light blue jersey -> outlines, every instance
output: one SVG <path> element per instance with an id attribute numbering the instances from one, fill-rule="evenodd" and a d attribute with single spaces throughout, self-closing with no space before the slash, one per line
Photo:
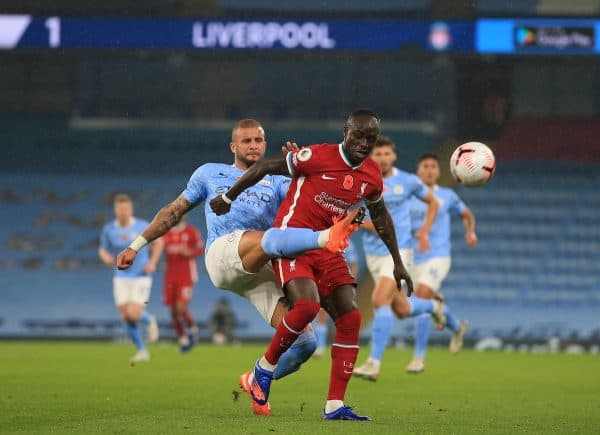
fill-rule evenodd
<path id="1" fill-rule="evenodd" d="M 133 218 L 132 224 L 127 227 L 123 227 L 119 226 L 116 220 L 106 223 L 103 228 L 100 239 L 100 247 L 104 248 L 113 255 L 116 256 L 123 250 L 128 247 L 135 238 L 142 234 L 149 223 L 141 219 Z M 126 270 L 119 270 L 115 268 L 115 276 L 121 278 L 136 278 L 148 275 L 143 270 L 150 258 L 150 254 L 149 249 L 141 249 L 136 256 L 136 261 Z"/>
<path id="2" fill-rule="evenodd" d="M 354 241 L 350 240 L 349 245 L 345 250 L 343 255 L 347 263 L 358 263 L 359 261 L 358 253 Z"/>
<path id="3" fill-rule="evenodd" d="M 414 258 L 415 264 L 419 264 L 434 258 L 450 256 L 450 250 L 451 246 L 450 237 L 450 214 L 459 215 L 466 209 L 466 206 L 455 192 L 455 191 L 449 188 L 435 186 L 433 192 L 434 195 L 440 204 L 436 218 L 430 230 L 429 236 L 431 247 L 430 251 L 420 254 L 416 248 L 414 252 Z M 427 207 L 421 201 L 415 200 L 410 201 L 410 208 L 411 224 L 414 232 L 423 225 Z M 415 249 L 419 241 L 413 237 L 413 245 Z"/>
<path id="4" fill-rule="evenodd" d="M 394 168 L 392 175 L 384 179 L 384 188 L 383 195 L 386 206 L 392 218 L 396 234 L 399 249 L 408 249 L 412 247 L 411 240 L 411 229 L 409 199 L 414 196 L 423 199 L 428 195 L 428 189 L 416 175 Z M 388 255 L 389 251 L 378 235 L 367 231 L 362 231 L 362 237 L 365 254 L 370 255 Z"/>
<path id="5" fill-rule="evenodd" d="M 204 205 L 208 233 L 206 247 L 207 251 L 215 239 L 237 230 L 251 230 L 264 231 L 272 227 L 279 207 L 286 195 L 290 182 L 288 177 L 267 175 L 255 185 L 242 192 L 236 200 L 232 203 L 230 212 L 219 217 L 210 209 L 210 200 L 215 197 L 227 192 L 236 181 L 245 171 L 234 166 L 220 163 L 208 163 L 199 167 L 193 174 L 189 180 L 186 188 L 182 194 L 186 200 L 193 204 L 197 204 L 204 201 Z"/>

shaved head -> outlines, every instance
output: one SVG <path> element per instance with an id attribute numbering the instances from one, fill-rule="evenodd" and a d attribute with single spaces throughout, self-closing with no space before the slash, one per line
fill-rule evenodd
<path id="1" fill-rule="evenodd" d="M 243 119 L 239 121 L 234 125 L 234 126 L 231 133 L 231 138 L 232 142 L 235 142 L 235 137 L 238 132 L 240 129 L 253 128 L 261 129 L 264 133 L 264 130 L 261 124 L 261 123 L 256 120 L 252 119 Z"/>
<path id="2" fill-rule="evenodd" d="M 230 146 L 231 151 L 234 155 L 234 165 L 239 168 L 245 170 L 254 164 L 258 160 L 264 157 L 266 150 L 266 143 L 265 132 L 260 122 L 253 119 L 242 119 L 235 124 L 232 130 L 232 136 Z"/>

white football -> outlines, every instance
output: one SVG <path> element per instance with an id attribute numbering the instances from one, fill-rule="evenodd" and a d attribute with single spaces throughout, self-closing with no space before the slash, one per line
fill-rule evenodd
<path id="1" fill-rule="evenodd" d="M 469 142 L 459 146 L 452 155 L 450 161 L 450 170 L 452 175 L 456 181 L 468 187 L 480 186 L 488 182 L 492 177 L 496 169 L 495 157 L 490 148 L 484 144 L 479 142 Z"/>

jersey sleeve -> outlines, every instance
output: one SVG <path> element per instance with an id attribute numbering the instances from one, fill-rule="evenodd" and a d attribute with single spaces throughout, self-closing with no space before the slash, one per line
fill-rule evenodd
<path id="1" fill-rule="evenodd" d="M 191 234 L 190 243 L 192 251 L 192 255 L 194 257 L 203 255 L 205 246 L 202 238 L 198 230 L 194 227 L 191 227 L 190 236 Z"/>
<path id="2" fill-rule="evenodd" d="M 186 200 L 192 204 L 196 204 L 203 201 L 207 200 L 206 175 L 207 169 L 205 165 L 198 168 L 192 175 L 189 180 L 185 189 L 182 194 Z"/>
<path id="3" fill-rule="evenodd" d="M 450 204 L 448 208 L 449 212 L 453 214 L 458 214 L 456 215 L 462 214 L 467 207 L 466 205 L 457 194 L 453 191 L 452 191 Z"/>
<path id="4" fill-rule="evenodd" d="M 287 165 L 290 175 L 294 176 L 315 174 L 321 172 L 323 169 L 323 160 L 318 157 L 322 153 L 323 147 L 319 145 L 313 145 L 302 148 L 297 151 L 288 153 L 286 157 Z"/>
<path id="5" fill-rule="evenodd" d="M 418 176 L 412 174 L 410 182 L 411 188 L 410 190 L 413 195 L 422 200 L 424 200 L 427 196 L 429 192 L 429 188 L 420 180 Z"/>
<path id="6" fill-rule="evenodd" d="M 291 181 L 292 180 L 286 177 L 279 177 L 277 188 L 277 195 L 280 202 L 284 200 L 287 195 L 287 194 Z"/>
<path id="7" fill-rule="evenodd" d="M 383 197 L 383 189 L 384 191 L 383 179 L 379 171 L 378 167 L 376 167 L 374 172 L 375 176 L 375 182 L 373 186 L 370 190 L 365 196 L 363 201 L 367 206 L 375 203 L 380 201 Z"/>
<path id="8" fill-rule="evenodd" d="M 105 224 L 101 232 L 100 239 L 99 247 L 108 250 L 110 249 L 110 241 L 108 235 L 108 228 Z"/>

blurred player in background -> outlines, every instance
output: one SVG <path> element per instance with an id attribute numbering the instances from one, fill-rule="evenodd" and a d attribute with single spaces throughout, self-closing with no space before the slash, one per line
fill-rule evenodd
<path id="1" fill-rule="evenodd" d="M 357 109 L 350 114 L 344 126 L 342 143 L 313 145 L 290 153 L 285 157 L 266 159 L 253 166 L 227 192 L 225 197 L 217 197 L 210 201 L 212 209 L 219 214 L 228 213 L 231 200 L 238 198 L 248 188 L 256 184 L 267 174 L 292 175 L 293 180 L 288 193 L 277 214 L 275 227 L 285 232 L 296 228 L 311 228 L 316 231 L 326 229 L 334 219 L 343 217 L 351 207 L 364 201 L 369 208 L 374 225 L 391 254 L 394 262 L 394 276 L 399 290 L 404 279 L 411 293 L 412 282 L 400 258 L 393 223 L 382 199 L 383 183 L 380 169 L 369 156 L 379 136 L 380 122 L 376 114 L 368 109 Z M 342 255 L 319 248 L 300 255 L 295 258 L 277 258 L 274 262 L 275 271 L 292 307 L 282 320 L 265 353 L 255 362 L 250 382 L 253 401 L 258 404 L 267 404 L 272 379 L 281 362 L 280 358 L 314 319 L 322 306 L 334 320 L 336 331 L 331 353 L 332 359 L 329 389 L 323 415 L 324 420 L 348 420 L 369 421 L 369 417 L 357 415 L 344 401 L 347 386 L 352 374 L 359 348 L 358 341 L 362 314 L 357 308 L 355 290 L 356 283 Z M 355 209 L 344 219 L 363 220 L 359 216 L 361 209 Z M 275 232 L 277 236 L 285 237 L 285 233 Z"/>
<path id="2" fill-rule="evenodd" d="M 257 162 L 263 160 L 267 144 L 263 127 L 257 120 L 245 119 L 240 121 L 233 127 L 230 148 L 235 158 L 233 164 L 210 163 L 200 166 L 191 177 L 185 190 L 176 200 L 161 209 L 139 237 L 118 256 L 118 268 L 125 269 L 131 267 L 138 253 L 147 243 L 160 237 L 179 222 L 181 217 L 203 201 L 208 231 L 205 262 L 209 276 L 215 286 L 245 296 L 255 307 L 268 324 L 277 327 L 288 309 L 280 286 L 274 275 L 270 260 L 278 256 L 291 257 L 304 251 L 322 248 L 337 252 L 346 247 L 352 230 L 350 220 L 345 219 L 326 229 L 319 231 L 303 228 L 289 228 L 286 232 L 272 227 L 278 208 L 286 195 L 290 178 L 279 176 L 267 176 L 257 181 L 257 185 L 242 192 L 238 201 L 233 203 L 225 194 L 231 186 Z M 283 356 L 273 378 L 278 379 L 298 370 L 302 364 L 311 356 L 316 347 L 316 341 L 311 328 L 303 331 L 299 339 Z M 215 215 L 206 199 L 216 196 L 231 207 L 231 213 L 221 216 Z M 269 403 L 257 404 L 252 401 L 255 414 L 270 415 Z M 240 379 L 241 387 L 249 394 L 248 377 L 246 372 Z"/>
<path id="3" fill-rule="evenodd" d="M 171 309 L 172 323 L 177 335 L 181 352 L 186 352 L 192 348 L 198 337 L 198 327 L 189 310 L 189 304 L 192 298 L 194 286 L 198 279 L 196 257 L 204 255 L 204 243 L 197 228 L 187 223 L 185 217 L 163 237 L 166 256 L 166 267 L 164 281 L 163 303 Z"/>
<path id="4" fill-rule="evenodd" d="M 450 253 L 450 215 L 459 215 L 464 222 L 466 243 L 473 248 L 477 243 L 477 237 L 475 231 L 475 219 L 473 214 L 452 189 L 437 186 L 441 173 L 438 155 L 433 154 L 425 154 L 419 158 L 417 173 L 422 182 L 432 190 L 440 205 L 438 213 L 430 231 L 431 250 L 425 252 L 415 251 L 415 264 L 413 277 L 417 286 L 416 294 L 421 298 L 430 299 L 438 297 L 441 284 L 449 272 L 451 262 Z M 410 373 L 419 373 L 425 369 L 424 359 L 431 326 L 429 316 L 420 316 L 416 319 L 415 330 L 415 348 L 414 357 L 405 370 Z M 449 349 L 451 353 L 456 353 L 462 348 L 463 338 L 468 326 L 466 321 L 457 322 L 453 315 L 447 315 L 446 320 L 446 327 L 452 331 L 452 336 Z M 425 208 L 421 202 L 413 200 L 411 204 L 411 220 L 413 228 L 421 228 L 425 216 Z M 412 242 L 417 245 L 417 239 Z"/>
<path id="5" fill-rule="evenodd" d="M 312 356 L 318 357 L 322 357 L 325 353 L 327 343 L 328 325 L 329 318 L 325 310 L 321 309 L 313 326 L 317 342 L 317 348 Z M 358 276 L 359 268 L 359 262 L 358 253 L 356 249 L 355 242 L 350 241 L 348 248 L 344 252 L 343 254 L 351 274 L 356 278 Z"/>
<path id="6" fill-rule="evenodd" d="M 142 233 L 148 222 L 134 217 L 133 203 L 130 197 L 124 194 L 117 194 L 114 200 L 114 206 L 115 220 L 108 223 L 103 227 L 100 239 L 99 256 L 102 262 L 115 270 L 113 281 L 113 292 L 115 303 L 123 320 L 126 324 L 127 332 L 137 348 L 137 353 L 130 359 L 132 364 L 150 360 L 150 355 L 145 346 L 139 324 L 146 325 L 149 342 L 156 342 L 159 337 L 158 327 L 155 316 L 151 315 L 144 309 L 149 300 L 152 284 L 152 275 L 156 269 L 163 247 L 162 239 L 157 240 L 151 245 L 150 249 L 145 251 L 136 265 L 128 270 L 115 269 L 117 255 Z"/>
<path id="7" fill-rule="evenodd" d="M 395 291 L 396 287 L 393 271 L 394 263 L 386 247 L 379 238 L 372 222 L 366 221 L 363 225 L 362 237 L 366 258 L 367 267 L 375 283 L 372 296 L 372 301 L 375 313 L 372 326 L 371 349 L 369 357 L 365 363 L 354 370 L 355 376 L 375 381 L 380 373 L 382 359 L 392 330 L 394 313 L 401 318 L 419 315 L 425 313 L 432 314 L 442 323 L 444 317 L 442 304 L 436 301 L 421 300 L 415 297 L 407 298 L 405 294 Z M 394 144 L 390 138 L 382 136 L 377 142 L 371 154 L 372 158 L 378 163 L 384 182 L 383 196 L 390 211 L 397 236 L 399 251 L 403 261 L 412 274 L 413 256 L 409 209 L 409 198 L 415 197 L 425 204 L 426 214 L 424 221 L 417 234 L 419 242 L 418 249 L 425 251 L 430 249 L 429 240 L 429 231 L 437 213 L 438 205 L 430 189 L 421 182 L 416 175 L 407 173 L 394 167 L 397 157 Z"/>
<path id="8" fill-rule="evenodd" d="M 212 341 L 214 344 L 221 345 L 228 343 L 233 339 L 233 332 L 237 322 L 235 314 L 229 302 L 226 298 L 221 298 L 215 306 L 211 314 L 209 322 L 209 327 L 212 333 Z"/>

